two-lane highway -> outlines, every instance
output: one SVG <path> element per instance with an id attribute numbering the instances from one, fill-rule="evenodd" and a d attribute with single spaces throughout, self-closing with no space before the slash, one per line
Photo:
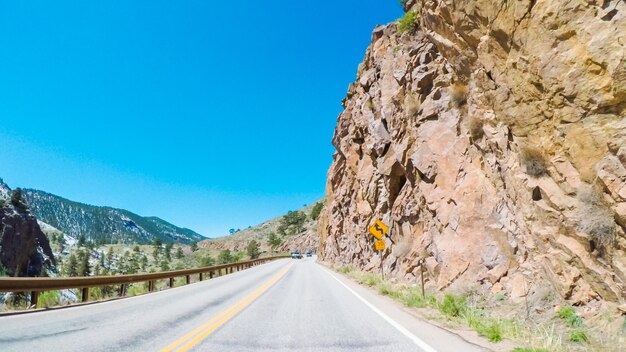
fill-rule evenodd
<path id="1" fill-rule="evenodd" d="M 385 313 L 387 307 L 369 293 L 317 264 L 310 258 L 300 260 L 281 260 L 215 279 L 147 295 L 102 303 L 19 315 L 0 317 L 0 351 L 261 351 L 479 351 L 477 347 L 467 343 L 454 335 L 424 323 L 397 311 L 391 317 Z"/>

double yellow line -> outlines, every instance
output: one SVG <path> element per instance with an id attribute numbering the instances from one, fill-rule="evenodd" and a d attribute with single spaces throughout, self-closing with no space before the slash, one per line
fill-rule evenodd
<path id="1" fill-rule="evenodd" d="M 249 305 L 266 291 L 288 272 L 293 264 L 290 264 L 273 277 L 251 293 L 236 303 L 200 326 L 164 348 L 160 352 L 169 352 L 173 351 L 182 352 L 187 351 L 196 345 L 213 332 L 224 324 Z"/>

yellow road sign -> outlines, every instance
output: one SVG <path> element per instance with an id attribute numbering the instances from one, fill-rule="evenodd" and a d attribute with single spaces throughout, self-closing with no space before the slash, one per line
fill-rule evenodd
<path id="1" fill-rule="evenodd" d="M 385 245 L 385 241 L 383 240 L 376 240 L 375 243 L 375 248 L 378 252 L 379 251 L 385 250 L 386 246 Z"/>
<path id="2" fill-rule="evenodd" d="M 369 229 L 369 231 L 372 235 L 378 239 L 380 239 L 386 234 L 388 230 L 388 226 L 384 224 L 381 220 L 377 220 Z"/>

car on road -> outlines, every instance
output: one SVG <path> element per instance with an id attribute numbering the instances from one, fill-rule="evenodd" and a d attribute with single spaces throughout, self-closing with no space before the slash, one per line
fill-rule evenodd
<path id="1" fill-rule="evenodd" d="M 292 260 L 293 259 L 302 259 L 303 257 L 301 253 L 299 252 L 301 251 L 295 251 L 291 253 Z"/>
<path id="2" fill-rule="evenodd" d="M 306 257 L 312 257 L 312 252 L 311 250 L 307 250 L 306 255 Z"/>

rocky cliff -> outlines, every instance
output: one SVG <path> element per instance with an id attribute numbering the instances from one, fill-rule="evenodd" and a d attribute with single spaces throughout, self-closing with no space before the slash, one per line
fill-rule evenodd
<path id="1" fill-rule="evenodd" d="M 353 265 L 369 271 L 379 268 L 381 257 L 374 253 L 367 227 L 378 217 L 391 226 L 388 248 L 382 255 L 385 270 L 400 279 L 413 280 L 423 259 L 430 288 L 439 291 L 463 291 L 472 289 L 507 295 L 515 302 L 551 292 L 576 304 L 600 309 L 605 302 L 625 303 L 626 295 L 626 1 L 546 1 L 522 0 L 513 2 L 473 1 L 404 1 L 408 15 L 400 24 L 394 23 L 376 28 L 354 83 L 350 85 L 332 142 L 337 151 L 328 174 L 326 204 L 320 220 L 320 252 L 322 260 L 339 265 Z"/>
<path id="2" fill-rule="evenodd" d="M 46 273 L 47 269 L 53 268 L 55 261 L 48 239 L 41 229 L 36 219 L 20 199 L 10 199 L 10 189 L 0 180 L 0 234 L 0 267 L 8 276 L 39 276 Z"/>

